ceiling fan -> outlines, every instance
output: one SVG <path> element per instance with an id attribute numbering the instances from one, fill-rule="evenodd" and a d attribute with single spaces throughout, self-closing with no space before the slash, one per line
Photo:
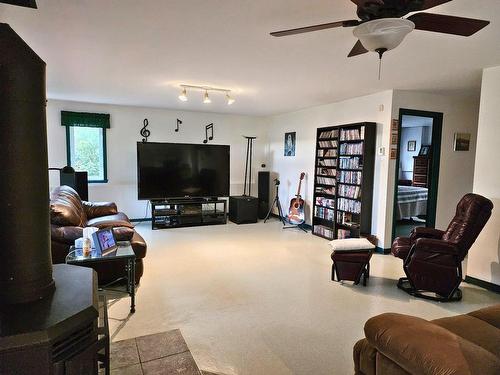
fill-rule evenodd
<path id="1" fill-rule="evenodd" d="M 465 36 L 471 36 L 489 24 L 489 21 L 467 18 L 422 12 L 413 14 L 406 18 L 402 18 L 409 13 L 426 10 L 453 0 L 351 0 L 357 7 L 357 15 L 360 20 L 347 20 L 285 30 L 271 33 L 272 36 L 279 37 L 339 27 L 355 27 L 353 34 L 359 39 L 347 57 L 357 56 L 372 51 L 377 52 L 381 58 L 386 51 L 396 48 L 403 40 L 407 34 L 414 29 Z"/>

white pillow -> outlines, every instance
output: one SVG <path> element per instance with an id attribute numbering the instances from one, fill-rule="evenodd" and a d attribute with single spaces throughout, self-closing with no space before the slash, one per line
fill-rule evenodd
<path id="1" fill-rule="evenodd" d="M 376 247 L 373 244 L 365 238 L 350 238 L 348 239 L 338 239 L 330 241 L 329 243 L 334 251 L 342 251 L 357 250 L 372 249 Z"/>

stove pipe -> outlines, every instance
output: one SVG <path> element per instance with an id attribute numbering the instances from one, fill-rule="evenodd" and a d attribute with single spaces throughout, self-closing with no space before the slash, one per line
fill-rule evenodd
<path id="1" fill-rule="evenodd" d="M 46 117 L 45 64 L 7 24 L 0 23 L 0 190 L 0 305 L 23 303 L 40 299 L 50 294 L 55 287 L 52 277 L 52 266 L 50 246 L 49 211 L 48 194 L 49 190 Z"/>

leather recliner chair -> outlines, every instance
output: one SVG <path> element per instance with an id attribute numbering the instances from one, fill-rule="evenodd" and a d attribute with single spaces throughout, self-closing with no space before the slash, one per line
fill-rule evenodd
<path id="1" fill-rule="evenodd" d="M 353 352 L 355 369 L 355 375 L 408 375 L 412 374 L 441 375 L 500 375 L 500 304 L 462 315 L 447 317 L 430 321 L 413 316 L 391 313 L 382 314 L 367 320 L 364 329 L 366 337 L 355 344 Z"/>
<path id="2" fill-rule="evenodd" d="M 123 213 L 118 211 L 115 203 L 107 202 L 92 202 L 82 201 L 76 191 L 68 186 L 61 186 L 51 190 L 50 201 L 51 237 L 52 263 L 64 263 L 70 248 L 76 239 L 82 237 L 84 227 L 90 227 L 105 228 L 112 227 L 117 241 L 129 241 L 136 255 L 136 270 L 135 279 L 136 285 L 143 274 L 143 259 L 146 254 L 147 246 L 144 240 L 135 230 L 128 217 Z M 105 284 L 113 281 L 123 276 L 127 261 L 117 260 L 116 261 L 100 263 L 93 265 L 98 274 L 100 284 Z"/>
<path id="3" fill-rule="evenodd" d="M 457 205 L 456 214 L 445 231 L 431 228 L 416 227 L 411 233 L 410 237 L 397 237 L 392 245 L 391 251 L 393 255 L 404 260 L 404 271 L 407 277 L 399 279 L 398 287 L 413 296 L 441 301 L 456 301 L 462 299 L 462 294 L 459 288 L 462 278 L 462 262 L 491 215 L 493 204 L 490 200 L 482 196 L 470 193 L 465 195 Z"/>

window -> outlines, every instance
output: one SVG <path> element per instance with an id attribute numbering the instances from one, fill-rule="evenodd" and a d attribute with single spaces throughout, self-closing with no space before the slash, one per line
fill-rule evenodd
<path id="1" fill-rule="evenodd" d="M 107 182 L 106 138 L 106 129 L 109 128 L 109 114 L 82 113 L 63 111 L 61 113 L 61 124 L 66 127 L 67 155 L 67 159 L 68 165 L 73 167 L 77 171 L 87 171 L 89 182 Z"/>

